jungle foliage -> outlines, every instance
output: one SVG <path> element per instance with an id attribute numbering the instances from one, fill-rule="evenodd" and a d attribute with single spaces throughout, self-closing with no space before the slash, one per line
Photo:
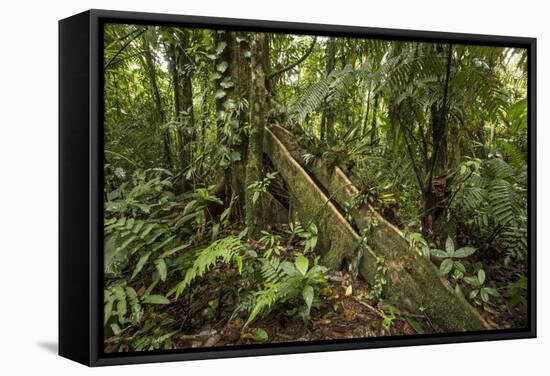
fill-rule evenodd
<path id="1" fill-rule="evenodd" d="M 307 151 L 300 162 L 306 166 L 318 160 L 331 168 L 340 167 L 361 191 L 353 205 L 368 203 L 405 234 L 409 242 L 436 265 L 458 295 L 463 296 L 498 328 L 525 326 L 528 247 L 527 235 L 528 143 L 527 108 L 527 53 L 523 49 L 362 39 L 115 24 L 105 25 L 104 54 L 104 280 L 104 327 L 106 351 L 131 351 L 330 338 L 318 325 L 331 325 L 350 313 L 342 298 L 369 313 L 361 319 L 361 336 L 438 332 L 422 312 L 407 312 L 386 302 L 387 269 L 383 258 L 378 258 L 374 285 L 358 281 L 355 273 L 327 270 L 321 263 L 322 246 L 318 241 L 320 228 L 314 223 L 300 222 L 293 213 L 293 199 L 283 179 L 263 154 L 264 128 L 276 123 L 290 131 Z M 284 327 L 296 331 L 295 325 L 302 327 L 301 338 L 282 335 Z M 350 330 L 342 338 L 358 336 Z"/>

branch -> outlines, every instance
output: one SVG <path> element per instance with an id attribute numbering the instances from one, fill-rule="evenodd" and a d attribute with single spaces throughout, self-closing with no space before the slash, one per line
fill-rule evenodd
<path id="1" fill-rule="evenodd" d="M 447 59 L 446 72 L 444 85 L 443 100 L 441 112 L 439 121 L 442 121 L 445 130 L 447 123 L 447 102 L 449 83 L 451 71 L 452 55 L 452 44 L 449 44 Z M 429 172 L 428 183 L 428 187 L 431 191 L 432 180 L 437 158 L 439 151 L 441 142 L 438 139 L 436 145 L 434 140 L 435 147 L 433 155 L 431 168 Z"/>
<path id="2" fill-rule="evenodd" d="M 404 134 L 404 138 L 407 149 L 408 154 L 412 164 L 415 175 L 416 176 L 419 188 L 422 192 L 423 193 L 425 193 L 425 189 L 424 184 L 422 177 L 422 175 L 415 162 L 414 154 L 410 145 L 410 143 L 407 137 L 405 132 Z"/>
<path id="3" fill-rule="evenodd" d="M 314 37 L 312 42 L 309 48 L 300 59 L 299 59 L 293 63 L 274 72 L 269 74 L 267 77 L 267 80 L 271 80 L 272 78 L 276 76 L 292 69 L 304 61 L 312 52 L 316 43 L 317 37 Z"/>
<path id="4" fill-rule="evenodd" d="M 131 36 L 135 33 L 140 31 L 140 29 L 133 29 L 126 34 L 120 37 L 113 41 L 107 46 L 103 49 L 107 50 L 109 49 L 117 43 L 120 42 L 124 41 L 127 38 Z"/>
<path id="5" fill-rule="evenodd" d="M 106 64 L 104 68 L 106 70 L 120 54 L 121 53 L 135 40 L 147 31 L 147 29 L 143 29 L 138 33 L 131 38 L 116 52 Z"/>

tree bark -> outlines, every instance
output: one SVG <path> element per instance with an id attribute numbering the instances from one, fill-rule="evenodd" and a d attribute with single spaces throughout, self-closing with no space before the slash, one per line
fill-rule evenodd
<path id="1" fill-rule="evenodd" d="M 371 95 L 371 90 L 369 89 L 368 91 L 366 105 L 366 109 L 363 123 L 362 132 L 362 136 L 365 136 L 367 132 L 367 126 L 369 117 L 370 109 L 370 105 L 371 99 L 370 101 Z"/>
<path id="2" fill-rule="evenodd" d="M 335 114 L 333 110 L 329 104 L 328 108 L 325 108 L 323 115 L 325 118 L 325 132 L 326 140 L 329 145 L 333 145 L 335 140 L 334 139 L 334 132 Z M 328 77 L 335 67 L 336 49 L 336 39 L 332 37 L 328 39 L 326 53 L 326 76 Z"/>
<path id="3" fill-rule="evenodd" d="M 234 32 L 227 32 L 227 48 L 229 56 L 229 64 L 228 68 L 229 76 L 234 84 L 233 88 L 229 88 L 227 98 L 236 101 L 247 99 L 250 107 L 251 73 L 250 63 L 245 55 L 246 49 L 250 48 L 245 34 Z M 245 173 L 245 163 L 247 159 L 248 149 L 248 137 L 244 130 L 248 124 L 249 118 L 247 111 L 243 110 L 236 115 L 238 122 L 238 131 L 240 134 L 240 144 L 233 148 L 240 154 L 240 160 L 234 161 L 228 171 L 230 173 L 229 184 L 230 197 L 236 196 L 240 199 L 237 204 L 238 212 L 242 212 L 244 208 L 244 202 L 246 194 Z M 237 41 L 237 37 L 246 38 L 240 42 Z"/>
<path id="4" fill-rule="evenodd" d="M 149 75 L 150 83 L 156 110 L 156 121 L 162 126 L 165 122 L 165 116 L 162 104 L 160 93 L 158 86 L 153 56 L 150 47 L 150 42 L 145 33 L 142 39 L 143 39 L 144 55 Z M 170 135 L 166 129 L 161 130 L 166 163 L 169 169 L 173 169 L 172 155 L 171 157 Z"/>
<path id="5" fill-rule="evenodd" d="M 334 129 L 335 115 L 332 106 L 325 101 L 324 108 L 322 113 L 320 133 L 320 140 L 325 142 L 330 145 L 334 145 Z M 335 68 L 336 60 L 336 40 L 334 37 L 330 37 L 327 42 L 325 53 L 325 76 L 328 77 Z"/>
<path id="6" fill-rule="evenodd" d="M 167 46 L 170 60 L 169 62 L 172 79 L 175 120 L 181 124 L 178 130 L 179 146 L 179 157 L 182 171 L 191 165 L 193 157 L 193 146 L 195 139 L 193 101 L 192 78 L 192 63 L 187 55 L 185 50 L 189 47 L 189 36 L 187 32 L 183 31 L 181 43 L 176 43 L 172 40 Z"/>
<path id="7" fill-rule="evenodd" d="M 371 126 L 371 144 L 373 145 L 378 144 L 377 123 L 377 113 L 379 105 L 379 95 L 377 92 L 374 97 L 373 110 L 373 114 Z"/>
<path id="8" fill-rule="evenodd" d="M 249 107 L 250 111 L 250 130 L 248 146 L 248 156 L 246 164 L 246 187 L 248 187 L 253 183 L 262 180 L 263 176 L 263 135 L 265 124 L 265 118 L 267 91 L 265 84 L 266 80 L 265 63 L 265 34 L 256 34 L 252 37 L 251 46 L 251 86 Z M 245 204 L 246 224 L 248 228 L 248 234 L 254 238 L 258 237 L 263 227 L 263 211 L 262 204 L 263 200 L 259 199 L 255 201 L 252 199 L 254 192 L 247 188 Z"/>
<path id="9" fill-rule="evenodd" d="M 442 105 L 433 104 L 430 110 L 431 114 L 432 142 L 433 147 L 425 189 L 423 193 L 424 203 L 424 209 L 422 221 L 422 233 L 427 238 L 431 238 L 433 233 L 433 225 L 442 213 L 439 204 L 442 199 L 439 199 L 434 191 L 433 180 L 434 176 L 444 173 L 446 169 L 447 159 L 447 150 L 448 146 L 447 141 L 448 131 L 447 127 L 448 107 L 448 97 L 449 85 L 452 61 L 452 45 L 449 45 L 446 61 L 446 67 L 443 82 Z M 441 46 L 436 50 L 443 51 L 443 47 Z"/>

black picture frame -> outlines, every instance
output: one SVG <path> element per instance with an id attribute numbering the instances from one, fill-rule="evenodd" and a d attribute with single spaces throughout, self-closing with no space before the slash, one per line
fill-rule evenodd
<path id="1" fill-rule="evenodd" d="M 59 355 L 89 366 L 266 355 L 465 342 L 528 338 L 536 338 L 536 38 L 434 32 L 253 20 L 99 10 L 90 10 L 59 21 Z M 445 42 L 526 48 L 528 52 L 528 124 L 529 128 L 528 183 L 528 242 L 530 250 L 528 264 L 528 324 L 526 328 L 488 331 L 345 340 L 178 350 L 111 354 L 103 354 L 102 316 L 103 312 L 102 231 L 103 205 L 102 188 L 103 118 L 102 31 L 105 22 L 230 29 L 245 31 L 276 32 L 362 37 L 424 42 Z"/>

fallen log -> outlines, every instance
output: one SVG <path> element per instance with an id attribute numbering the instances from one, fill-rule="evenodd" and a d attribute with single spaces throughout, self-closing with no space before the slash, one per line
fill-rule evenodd
<path id="1" fill-rule="evenodd" d="M 368 203 L 349 208 L 348 213 L 355 228 L 366 233 L 368 246 L 375 256 L 374 261 L 372 256 L 364 257 L 360 264 L 360 274 L 371 283 L 376 265 L 376 256 L 384 256 L 388 270 L 389 298 L 392 303 L 413 312 L 423 311 L 429 316 L 432 322 L 443 330 L 456 332 L 489 329 L 490 325 L 481 316 L 464 298 L 455 294 L 447 281 L 440 277 L 438 269 L 414 247 L 405 238 L 400 230 L 386 220 Z M 342 207 L 347 207 L 361 193 L 339 167 L 329 169 L 318 159 L 301 168 L 307 169 L 306 174 L 311 174 L 332 200 Z M 280 126 L 274 125 L 269 128 L 272 138 L 283 145 L 294 162 L 302 161 L 302 156 L 307 152 L 296 141 L 296 137 Z M 346 257 L 343 252 L 332 255 L 339 257 Z M 334 259 L 331 266 L 337 265 L 339 261 Z M 331 227 L 326 227 L 328 231 L 332 231 Z"/>

